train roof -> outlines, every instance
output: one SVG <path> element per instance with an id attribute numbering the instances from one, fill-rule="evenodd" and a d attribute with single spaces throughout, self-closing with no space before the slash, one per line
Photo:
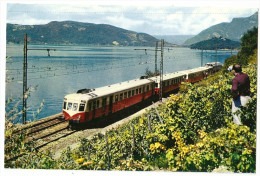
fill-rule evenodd
<path id="1" fill-rule="evenodd" d="M 183 76 L 187 75 L 182 71 L 179 72 L 176 72 L 164 74 L 163 76 L 163 80 L 167 80 L 180 77 Z M 160 79 L 160 76 L 157 76 L 149 78 L 153 80 L 156 81 Z"/>
<path id="2" fill-rule="evenodd" d="M 189 74 L 195 73 L 203 71 L 206 71 L 210 69 L 212 67 L 197 67 L 199 68 L 195 68 L 183 71 L 184 73 Z"/>
<path id="3" fill-rule="evenodd" d="M 221 66 L 223 65 L 219 62 L 209 62 L 211 63 L 206 63 L 205 66 L 213 67 L 217 66 Z"/>
<path id="4" fill-rule="evenodd" d="M 127 81 L 114 84 L 107 86 L 102 87 L 94 89 L 91 91 L 87 93 L 76 93 L 70 94 L 65 96 L 65 98 L 74 99 L 75 101 L 79 100 L 87 100 L 96 98 L 104 96 L 108 96 L 115 93 L 120 92 L 125 90 L 134 88 L 147 84 L 154 82 L 153 80 L 149 79 L 135 79 L 133 80 Z"/>

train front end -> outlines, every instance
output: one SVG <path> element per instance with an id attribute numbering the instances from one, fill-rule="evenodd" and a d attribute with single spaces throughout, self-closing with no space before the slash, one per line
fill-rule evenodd
<path id="1" fill-rule="evenodd" d="M 76 94 L 70 94 L 64 97 L 63 106 L 63 116 L 66 121 L 69 121 L 69 124 L 77 124 L 82 123 L 86 121 L 86 115 L 87 99 L 88 98 L 83 95 L 74 93 Z"/>

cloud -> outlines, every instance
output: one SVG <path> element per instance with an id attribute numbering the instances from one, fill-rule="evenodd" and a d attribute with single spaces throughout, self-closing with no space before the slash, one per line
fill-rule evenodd
<path id="1" fill-rule="evenodd" d="M 235 17 L 246 17 L 251 15 L 258 9 L 250 8 L 224 8 L 220 7 L 216 8 L 210 7 L 205 7 L 201 8 L 197 7 L 184 7 L 162 6 L 147 6 L 129 5 L 131 6 L 123 5 L 105 5 L 71 4 L 67 5 L 61 4 L 57 5 L 53 4 L 43 5 L 45 4 L 9 4 L 7 11 L 7 23 L 26 24 L 45 24 L 51 21 L 62 21 L 69 20 L 101 24 L 110 24 L 122 28 L 139 32 L 142 32 L 150 34 L 173 35 L 182 34 L 196 34 L 213 25 L 223 22 L 230 22 Z"/>

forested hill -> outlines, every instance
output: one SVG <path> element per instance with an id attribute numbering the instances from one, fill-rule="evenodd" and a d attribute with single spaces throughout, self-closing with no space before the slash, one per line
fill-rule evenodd
<path id="1" fill-rule="evenodd" d="M 191 50 L 192 49 L 202 49 L 207 50 L 224 49 L 238 49 L 240 46 L 240 42 L 230 40 L 223 37 L 214 37 L 208 40 L 206 40 L 190 45 Z"/>
<path id="2" fill-rule="evenodd" d="M 229 23 L 226 22 L 215 25 L 208 28 L 202 31 L 197 35 L 185 41 L 184 45 L 189 45 L 205 40 L 207 40 L 213 37 L 217 37 L 221 36 L 235 41 L 240 41 L 241 37 L 249 30 L 253 29 L 253 28 L 258 26 L 258 12 L 257 12 L 252 15 L 248 17 L 242 18 L 233 18 L 233 20 Z"/>
<path id="3" fill-rule="evenodd" d="M 82 23 L 83 22 L 66 21 L 60 22 L 54 21 L 44 25 L 27 25 L 7 24 L 7 43 L 23 43 L 24 34 L 27 33 L 29 38 L 29 42 L 35 44 L 78 44 L 101 45 L 110 45 L 133 46 L 154 46 L 157 39 L 147 34 L 143 33 L 139 33 L 127 30 L 113 26 L 104 24 Z"/>

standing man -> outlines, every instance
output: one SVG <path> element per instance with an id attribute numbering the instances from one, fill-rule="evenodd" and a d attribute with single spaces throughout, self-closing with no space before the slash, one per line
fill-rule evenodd
<path id="1" fill-rule="evenodd" d="M 251 98 L 250 97 L 250 81 L 248 75 L 242 72 L 242 69 L 240 65 L 236 64 L 234 66 L 233 64 L 232 72 L 235 76 L 235 77 L 232 82 L 232 88 L 231 92 L 233 97 L 232 107 L 233 121 L 235 124 L 239 125 L 243 124 L 241 122 L 240 115 L 233 114 L 237 111 L 241 109 L 241 106 L 245 106 Z"/>

